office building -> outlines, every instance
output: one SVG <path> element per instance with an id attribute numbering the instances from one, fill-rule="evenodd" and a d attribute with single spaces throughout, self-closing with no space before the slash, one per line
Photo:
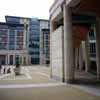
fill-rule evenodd
<path id="1" fill-rule="evenodd" d="M 9 31 L 10 29 L 9 34 L 11 34 L 11 32 L 14 36 L 10 38 L 9 36 L 9 39 L 11 39 L 7 41 L 10 41 L 12 38 L 12 41 L 18 41 L 17 40 L 16 38 L 21 38 L 19 39 L 20 41 L 19 45 L 18 43 L 19 49 L 23 49 L 27 54 L 27 57 L 22 57 L 23 59 L 21 60 L 22 62 L 24 58 L 24 64 L 25 63 L 30 64 L 44 64 L 49 63 L 49 40 L 48 42 L 49 38 L 49 22 L 48 20 L 44 20 L 36 18 L 29 18 L 13 16 L 6 16 L 5 19 L 6 17 L 6 22 L 5 24 L 1 26 L 0 27 L 0 28 L 4 30 L 6 29 L 4 25 L 7 25 L 6 26 Z M 12 52 L 17 49 L 17 46 L 14 45 L 18 45 L 17 44 L 16 42 L 12 42 L 14 43 L 11 45 L 7 45 L 12 47 L 8 47 L 13 50 Z M 19 32 L 23 31 L 23 35 L 21 36 L 16 36 L 17 33 L 15 32 Z M 8 64 L 15 64 L 15 61 L 11 61 L 13 62 Z M 22 51 L 19 51 L 20 56 L 21 55 L 20 52 Z M 16 53 L 13 55 L 17 55 Z M 13 30 L 14 32 L 10 31 Z M 6 37 L 8 34 L 7 32 Z M 43 37 L 40 36 L 44 35 L 43 36 Z M 5 59 L 2 57 L 1 57 L 1 58 Z M 12 46 L 13 44 L 14 46 Z M 23 39 L 22 37 L 23 36 Z M 25 56 L 26 54 L 24 55 Z M 42 60 L 42 63 L 41 62 Z"/>
<path id="2" fill-rule="evenodd" d="M 29 45 L 28 50 L 29 48 L 29 53 L 31 56 L 31 64 L 39 64 L 40 62 L 40 29 L 39 22 L 37 18 L 30 18 L 29 29 Z"/>
<path id="3" fill-rule="evenodd" d="M 20 64 L 21 64 L 25 65 L 29 63 L 28 60 L 28 55 L 27 46 L 27 42 L 25 41 L 27 41 L 26 37 L 27 33 L 25 30 L 25 28 L 24 24 L 20 24 L 16 22 L 17 23 L 11 23 L 13 22 L 9 20 L 7 16 L 6 18 L 6 23 L 0 23 L 0 64 L 8 64 L 12 65 L 16 64 L 16 59 L 18 58 L 20 62 Z"/>
<path id="4" fill-rule="evenodd" d="M 50 62 L 50 35 L 49 22 L 48 20 L 39 20 L 40 24 L 40 64 L 43 65 L 51 63 Z"/>

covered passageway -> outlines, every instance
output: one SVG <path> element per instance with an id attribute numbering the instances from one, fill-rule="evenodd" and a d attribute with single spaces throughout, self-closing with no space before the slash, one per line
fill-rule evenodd
<path id="1" fill-rule="evenodd" d="M 72 82 L 75 80 L 75 70 L 78 69 L 81 71 L 82 70 L 84 65 L 85 65 L 85 72 L 88 72 L 90 69 L 90 63 L 88 51 L 88 34 L 93 30 L 96 34 L 96 55 L 97 73 L 97 79 L 100 79 L 100 38 L 100 7 L 99 5 L 100 1 L 96 0 L 57 0 L 52 6 L 50 10 L 50 16 L 51 34 L 51 40 L 50 44 L 51 48 L 50 50 L 51 62 L 51 77 L 57 80 L 58 80 L 71 83 Z M 85 62 L 83 66 L 83 61 Z"/>

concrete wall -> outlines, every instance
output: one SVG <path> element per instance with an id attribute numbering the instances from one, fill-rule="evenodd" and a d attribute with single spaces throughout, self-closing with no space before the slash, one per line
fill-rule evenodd
<path id="1" fill-rule="evenodd" d="M 62 43 L 63 45 L 62 38 L 63 33 L 62 35 L 63 32 L 63 28 L 62 30 L 63 27 L 62 26 L 58 28 L 55 32 L 51 33 L 51 40 L 50 41 L 52 46 L 50 54 L 51 58 L 51 62 L 52 72 L 52 76 L 51 74 L 52 78 L 53 78 L 57 80 L 58 80 L 62 81 L 63 77 L 63 47 Z"/>

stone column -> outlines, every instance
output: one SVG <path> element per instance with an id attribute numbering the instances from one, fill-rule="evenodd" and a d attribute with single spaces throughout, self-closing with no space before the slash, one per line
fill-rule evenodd
<path id="1" fill-rule="evenodd" d="M 78 49 L 80 48 L 75 48 L 75 69 L 79 69 L 78 68 L 79 56 L 78 57 L 79 53 L 78 51 L 80 51 Z"/>
<path id="2" fill-rule="evenodd" d="M 96 21 L 96 54 L 97 68 L 97 78 L 100 79 L 100 18 L 97 18 Z"/>
<path id="3" fill-rule="evenodd" d="M 5 61 L 7 66 L 8 63 L 7 59 L 8 59 L 6 54 L 6 61 Z"/>
<path id="4" fill-rule="evenodd" d="M 43 57 L 43 33 L 40 28 L 40 65 L 44 64 L 43 63 L 43 59 L 42 61 Z"/>
<path id="5" fill-rule="evenodd" d="M 88 39 L 84 42 L 83 43 L 84 48 L 83 46 L 84 56 L 85 67 L 85 71 L 88 72 L 90 68 L 90 59 L 88 49 L 89 51 L 88 46 Z"/>
<path id="6" fill-rule="evenodd" d="M 8 57 L 8 66 L 10 63 L 10 56 L 9 53 L 7 59 Z"/>
<path id="7" fill-rule="evenodd" d="M 50 17 L 50 76 L 52 79 L 52 68 L 53 70 L 52 63 L 52 38 L 53 26 L 53 22 L 51 21 L 53 21 Z"/>
<path id="8" fill-rule="evenodd" d="M 23 62 L 24 64 L 23 56 L 22 54 L 22 65 L 24 65 Z"/>
<path id="9" fill-rule="evenodd" d="M 15 55 L 13 55 L 13 65 L 15 65 Z"/>
<path id="10" fill-rule="evenodd" d="M 28 56 L 26 54 L 26 65 L 28 65 Z"/>
<path id="11" fill-rule="evenodd" d="M 28 60 L 29 58 L 28 62 L 29 60 L 29 65 L 31 65 L 31 57 L 32 56 L 28 55 Z"/>
<path id="12" fill-rule="evenodd" d="M 71 14 L 71 9 L 67 6 L 64 4 L 63 6 L 64 20 L 64 62 L 65 76 L 65 80 L 67 83 L 71 83 L 74 79 L 74 67 L 75 67 L 74 62 L 74 58 L 73 43 L 73 38 L 72 34 L 73 36 L 72 31 L 72 24 L 71 17 L 72 19 Z"/>
<path id="13" fill-rule="evenodd" d="M 79 50 L 79 70 L 82 71 L 83 67 L 83 54 L 82 45 L 81 43 Z"/>
<path id="14" fill-rule="evenodd" d="M 31 64 L 31 56 L 29 56 L 30 62 L 30 66 Z"/>

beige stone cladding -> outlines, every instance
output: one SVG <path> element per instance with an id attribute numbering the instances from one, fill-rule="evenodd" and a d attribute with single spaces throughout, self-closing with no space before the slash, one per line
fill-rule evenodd
<path id="1" fill-rule="evenodd" d="M 51 50 L 52 48 L 51 53 L 52 54 L 51 57 L 52 61 L 51 59 L 52 74 L 52 77 L 58 80 L 61 80 L 62 82 L 63 76 L 63 54 L 62 43 L 63 45 L 62 41 L 62 37 L 63 27 L 61 27 L 63 26 L 59 27 L 56 31 L 51 34 L 51 43 L 52 47 Z"/>

